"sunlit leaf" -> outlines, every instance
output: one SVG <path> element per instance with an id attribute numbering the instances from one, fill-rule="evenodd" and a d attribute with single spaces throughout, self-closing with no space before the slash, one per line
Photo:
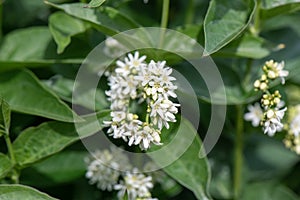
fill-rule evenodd
<path id="1" fill-rule="evenodd" d="M 205 55 L 211 54 L 217 51 L 223 47 L 239 35 L 247 27 L 251 20 L 255 9 L 256 5 L 252 0 L 245 1 L 241 0 L 232 1 L 212 0 L 210 3 L 204 22 L 205 46 Z"/>
<path id="2" fill-rule="evenodd" d="M 0 169 L 0 178 L 2 178 L 11 170 L 12 166 L 10 159 L 5 155 L 1 153 L 0 154 L 0 164 L 1 162 Z M 1 194 L 0 196 L 1 198 Z"/>
<path id="3" fill-rule="evenodd" d="M 87 7 L 90 8 L 94 8 L 99 7 L 107 0 L 91 0 L 88 5 Z"/>
<path id="4" fill-rule="evenodd" d="M 299 0 L 263 0 L 262 3 L 262 12 L 261 14 L 262 18 L 266 19 L 267 18 L 271 18 L 280 15 L 297 11 L 300 9 L 300 4 Z"/>
<path id="5" fill-rule="evenodd" d="M 9 104 L 12 110 L 20 112 L 44 117 L 61 121 L 71 122 L 80 120 L 80 118 L 63 102 L 54 94 L 40 83 L 36 76 L 30 71 L 25 70 L 23 71 L 9 71 L 4 73 L 0 73 L 0 94 Z"/>
<path id="6" fill-rule="evenodd" d="M 57 49 L 57 53 L 62 53 L 67 46 L 71 43 L 71 37 L 75 35 L 86 31 L 89 27 L 87 24 L 82 21 L 68 15 L 62 12 L 57 12 L 53 14 L 52 14 L 49 19 L 49 28 L 54 39 L 58 46 Z"/>
<path id="7" fill-rule="evenodd" d="M 96 114 L 96 120 L 94 115 L 85 117 L 84 120 L 86 121 L 78 124 L 79 128 L 74 125 L 70 123 L 56 122 L 46 122 L 37 127 L 33 127 L 29 128 L 22 132 L 20 136 L 14 141 L 13 146 L 16 157 L 17 164 L 23 167 L 38 161 L 49 156 L 54 154 L 60 151 L 69 145 L 77 141 L 81 138 L 87 137 L 99 131 L 99 126 L 101 127 L 103 119 L 108 116 L 109 112 L 107 111 L 103 111 Z M 77 128 L 81 130 L 77 130 Z"/>
<path id="8" fill-rule="evenodd" d="M 55 198 L 51 197 L 46 194 L 39 191 L 33 188 L 27 186 L 21 185 L 8 185 L 2 184 L 4 185 L 0 185 L 0 196 L 1 200 L 21 200 L 19 199 L 26 200 L 58 200 Z"/>
<path id="9" fill-rule="evenodd" d="M 60 5 L 54 4 L 50 2 L 45 2 L 48 4 L 58 9 L 60 9 L 72 16 L 92 23 L 98 29 L 104 33 L 108 35 L 112 35 L 117 33 L 121 31 L 129 30 L 130 29 L 139 27 L 139 25 L 137 24 L 131 19 L 126 16 L 115 9 L 110 7 L 101 7 L 97 9 L 88 9 L 83 7 L 87 4 L 80 3 L 62 4 Z"/>

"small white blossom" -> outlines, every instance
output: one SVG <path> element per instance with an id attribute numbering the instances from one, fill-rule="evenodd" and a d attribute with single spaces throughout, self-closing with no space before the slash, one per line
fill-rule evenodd
<path id="1" fill-rule="evenodd" d="M 130 142 L 136 144 L 134 145 L 139 145 L 142 150 L 147 150 L 150 146 L 151 143 L 158 145 L 161 145 L 160 140 L 160 136 L 158 131 L 148 125 L 146 125 L 134 135 L 132 136 L 131 141 L 133 142 Z"/>
<path id="2" fill-rule="evenodd" d="M 108 37 L 105 41 L 105 46 L 103 50 L 103 51 L 106 56 L 114 58 L 119 56 L 121 55 L 123 50 L 125 49 L 123 45 L 121 44 L 115 39 L 111 37 Z"/>
<path id="3" fill-rule="evenodd" d="M 266 112 L 266 118 L 267 118 L 265 122 L 264 123 L 264 133 L 269 135 L 270 136 L 274 136 L 275 133 L 280 131 L 283 129 L 283 125 L 281 122 L 282 118 L 283 119 L 285 112 L 288 109 L 286 108 L 279 110 L 275 109 L 271 109 Z"/>
<path id="4" fill-rule="evenodd" d="M 253 107 L 253 105 L 248 105 L 248 107 L 247 107 L 249 111 L 249 112 L 244 115 L 244 119 L 248 121 L 251 121 L 252 122 L 252 126 L 256 127 L 259 126 L 260 122 L 263 118 L 263 111 L 259 103 L 255 103 Z"/>
<path id="5" fill-rule="evenodd" d="M 178 112 L 177 106 L 178 108 L 179 104 L 176 104 L 169 100 L 165 99 L 164 99 L 161 97 L 155 102 L 151 105 L 151 111 L 150 116 L 153 120 L 153 123 L 158 126 L 160 130 L 164 126 L 168 129 L 169 129 L 169 125 L 168 122 L 176 122 L 175 114 Z"/>
<path id="6" fill-rule="evenodd" d="M 289 71 L 285 70 L 283 70 L 284 66 L 284 61 L 281 62 L 276 64 L 275 68 L 276 68 L 278 75 L 281 79 L 281 83 L 284 84 L 285 84 L 285 78 L 289 75 Z"/>
<path id="7" fill-rule="evenodd" d="M 133 54 L 135 55 L 133 55 L 129 53 L 128 55 L 128 59 L 127 63 L 130 67 L 134 67 L 135 69 L 140 70 L 138 69 L 142 66 L 145 66 L 146 64 L 144 62 L 146 58 L 146 56 L 139 57 L 139 52 L 137 51 Z"/>
<path id="8" fill-rule="evenodd" d="M 152 178 L 151 176 L 145 176 L 145 175 L 141 173 L 137 173 L 137 169 L 134 169 L 133 172 L 127 172 L 125 176 L 124 177 L 124 181 L 120 181 L 120 183 L 116 185 L 114 185 L 114 190 L 119 190 L 118 195 L 118 199 L 123 199 L 125 195 L 127 192 L 128 200 L 145 199 L 152 199 L 151 196 L 150 189 L 154 188 L 153 187 Z"/>
<path id="9" fill-rule="evenodd" d="M 99 189 L 111 191 L 113 188 L 117 183 L 120 175 L 121 175 L 120 170 L 127 170 L 131 169 L 131 165 L 129 163 L 128 159 L 125 155 L 115 149 L 115 148 L 111 148 L 111 150 L 106 150 L 100 151 L 98 150 L 94 152 L 92 157 L 87 157 L 85 160 L 87 167 L 86 178 L 88 178 L 90 184 L 96 184 Z"/>
<path id="10" fill-rule="evenodd" d="M 289 127 L 290 131 L 291 132 L 297 137 L 299 136 L 300 130 L 300 114 L 296 116 L 296 118 L 295 116 L 291 122 Z"/>

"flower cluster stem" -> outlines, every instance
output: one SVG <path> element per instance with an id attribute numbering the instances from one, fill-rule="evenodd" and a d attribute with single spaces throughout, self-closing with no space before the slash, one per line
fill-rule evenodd
<path id="1" fill-rule="evenodd" d="M 169 12 L 170 0 L 163 0 L 162 13 L 161 22 L 161 26 L 159 27 L 163 30 L 161 30 L 160 39 L 159 47 L 162 47 L 164 37 L 165 33 L 165 29 L 167 28 L 168 22 Z"/>
<path id="2" fill-rule="evenodd" d="M 193 21 L 194 16 L 195 12 L 195 0 L 189 0 L 187 7 L 185 19 L 185 24 L 191 24 Z"/>
<path id="3" fill-rule="evenodd" d="M 257 4 L 256 9 L 254 15 L 253 24 L 252 29 L 250 29 L 252 34 L 256 36 L 258 36 L 260 32 L 260 25 L 261 27 L 260 17 L 261 1 L 262 0 L 257 0 Z"/>
<path id="4" fill-rule="evenodd" d="M 3 1 L 0 0 L 0 40 L 2 40 L 3 34 L 2 28 L 3 24 Z"/>
<path id="5" fill-rule="evenodd" d="M 237 105 L 236 110 L 237 108 L 237 116 L 236 123 L 237 121 L 236 132 L 234 156 L 234 183 L 233 181 L 234 195 L 235 199 L 239 199 L 241 191 L 242 181 L 243 160 L 243 135 L 244 127 L 243 114 L 244 106 L 242 105 Z"/>

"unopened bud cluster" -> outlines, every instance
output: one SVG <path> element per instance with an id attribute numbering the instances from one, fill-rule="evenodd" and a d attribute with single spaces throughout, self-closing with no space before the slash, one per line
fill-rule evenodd
<path id="1" fill-rule="evenodd" d="M 110 89 L 106 93 L 111 104 L 110 108 L 112 120 L 104 122 L 106 126 L 110 126 L 108 133 L 114 138 L 121 138 L 131 146 L 132 144 L 137 145 L 143 150 L 147 150 L 151 144 L 162 145 L 160 135 L 163 127 L 169 128 L 169 122 L 176 122 L 175 115 L 178 111 L 179 104 L 173 103 L 169 97 L 176 98 L 175 90 L 178 88 L 173 83 L 176 79 L 171 76 L 172 70 L 171 68 L 166 66 L 166 62 L 162 61 L 156 62 L 152 60 L 148 63 L 145 62 L 146 56 L 142 56 L 140 57 L 138 52 L 135 52 L 134 55 L 130 54 L 122 60 L 116 62 L 117 66 L 114 71 L 110 74 L 108 78 Z M 141 103 L 143 102 L 147 105 L 144 109 L 145 119 L 141 120 L 137 113 L 131 112 L 131 105 L 135 103 Z"/>
<path id="2" fill-rule="evenodd" d="M 287 77 L 290 72 L 283 70 L 284 66 L 284 62 L 277 63 L 272 60 L 266 62 L 262 68 L 263 73 L 260 78 L 254 82 L 254 87 L 256 91 L 262 91 L 263 93 L 262 97 L 259 104 L 252 105 L 248 106 L 249 112 L 244 115 L 245 120 L 252 121 L 252 125 L 255 126 L 261 125 L 263 127 L 264 133 L 270 135 L 268 136 L 273 136 L 277 132 L 281 131 L 283 128 L 283 123 L 281 122 L 287 109 L 287 107 L 283 108 L 285 103 L 282 101 L 282 97 L 279 91 L 277 90 L 273 93 L 269 90 L 271 82 L 279 78 L 281 79 L 281 83 L 284 84 L 285 82 L 285 77 Z"/>
<path id="3" fill-rule="evenodd" d="M 288 71 L 283 69 L 284 67 L 284 63 L 283 61 L 279 63 L 272 60 L 269 61 L 268 60 L 262 68 L 264 73 L 261 76 L 261 78 L 255 81 L 254 84 L 255 89 L 258 90 L 265 91 L 269 89 L 269 86 L 270 82 L 278 78 L 282 79 L 281 80 L 281 83 L 284 84 L 285 82 L 285 77 L 287 77 L 289 73 Z"/>

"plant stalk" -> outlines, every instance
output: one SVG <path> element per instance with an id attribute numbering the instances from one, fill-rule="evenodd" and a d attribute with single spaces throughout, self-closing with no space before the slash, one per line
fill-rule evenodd
<path id="1" fill-rule="evenodd" d="M 170 0 L 163 0 L 162 12 L 161 23 L 161 27 L 160 25 L 161 30 L 160 39 L 159 47 L 162 47 L 163 43 L 163 41 L 165 33 L 165 29 L 167 28 L 168 22 L 169 12 Z"/>
<path id="2" fill-rule="evenodd" d="M 3 29 L 2 31 L 3 25 L 3 2 L 4 1 L 0 0 L 0 42 L 2 40 L 3 34 Z"/>
<path id="3" fill-rule="evenodd" d="M 16 163 L 15 156 L 13 150 L 11 141 L 8 134 L 5 134 L 4 136 L 8 151 L 8 153 L 12 163 L 14 164 Z"/>
<path id="4" fill-rule="evenodd" d="M 8 152 L 12 165 L 15 166 L 16 162 L 15 155 L 13 150 L 11 141 L 8 133 L 4 134 L 5 141 L 7 146 Z M 18 170 L 14 168 L 13 170 L 12 168 L 12 172 L 11 177 L 10 177 L 14 184 L 18 184 L 19 182 L 19 174 Z"/>
<path id="5" fill-rule="evenodd" d="M 253 28 L 251 32 L 255 35 L 258 36 L 260 32 L 260 28 L 261 24 L 260 19 L 260 14 L 261 4 L 261 0 L 257 0 L 257 6 L 255 11 L 254 16 Z"/>
<path id="6" fill-rule="evenodd" d="M 237 112 L 237 116 L 236 123 L 237 121 L 236 132 L 235 148 L 234 153 L 234 183 L 233 181 L 234 195 L 235 199 L 238 200 L 240 196 L 241 193 L 243 164 L 243 137 L 244 125 L 243 116 L 244 106 L 242 105 L 238 105 L 236 106 Z"/>
<path id="7" fill-rule="evenodd" d="M 245 74 L 244 83 L 243 81 L 244 86 L 246 86 L 250 84 L 251 86 L 251 83 L 249 83 L 251 79 L 251 73 L 253 61 L 254 60 L 250 58 L 247 60 L 246 71 L 245 69 Z"/>
<path id="8" fill-rule="evenodd" d="M 189 24 L 193 23 L 194 16 L 195 12 L 195 0 L 189 0 L 189 2 L 187 6 L 186 14 L 185 19 L 185 24 Z"/>

